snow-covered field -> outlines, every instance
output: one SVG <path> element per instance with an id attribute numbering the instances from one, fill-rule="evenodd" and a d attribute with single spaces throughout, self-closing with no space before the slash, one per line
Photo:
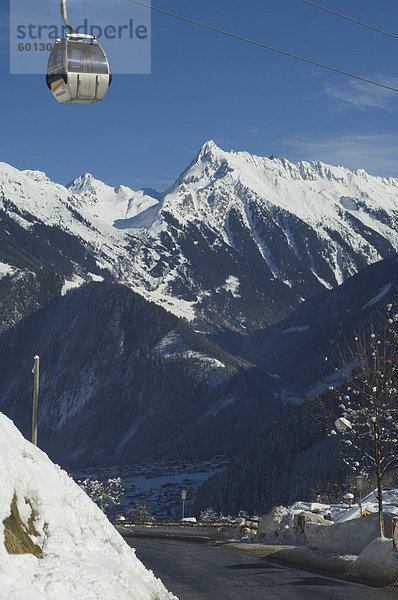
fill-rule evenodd
<path id="1" fill-rule="evenodd" d="M 101 511 L 66 473 L 50 461 L 46 454 L 25 440 L 9 419 L 0 413 L 0 582 L 0 600 L 74 600 L 80 598 L 88 600 L 171 600 L 175 598 L 151 572 L 147 571 Z M 9 554 L 6 547 L 6 528 L 4 523 L 10 516 L 12 503 L 15 499 L 23 529 L 42 552 L 42 559 L 30 554 Z"/>
<path id="2" fill-rule="evenodd" d="M 156 519 L 166 519 L 171 520 L 180 518 L 182 505 L 181 496 L 181 490 L 187 490 L 187 504 L 193 501 L 199 486 L 211 476 L 225 468 L 228 461 L 222 456 L 216 456 L 206 460 L 196 459 L 167 461 L 129 465 L 95 467 L 77 470 L 72 472 L 73 479 L 78 480 L 90 479 L 104 481 L 111 477 L 121 477 L 125 492 L 121 499 L 120 513 L 126 515 L 138 505 L 145 505 Z"/>

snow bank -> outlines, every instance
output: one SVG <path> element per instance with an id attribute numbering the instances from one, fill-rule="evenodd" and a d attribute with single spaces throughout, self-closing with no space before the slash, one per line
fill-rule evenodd
<path id="1" fill-rule="evenodd" d="M 305 534 L 308 544 L 287 549 L 283 549 L 273 555 L 277 560 L 316 570 L 329 575 L 378 586 L 398 584 L 398 550 L 393 549 L 392 539 L 378 537 L 379 533 L 378 514 L 373 514 L 365 517 L 339 523 L 326 527 L 314 524 L 305 524 Z M 385 513 L 385 522 L 387 535 L 391 533 L 391 519 L 395 514 Z"/>
<path id="2" fill-rule="evenodd" d="M 304 534 L 301 530 L 294 527 L 294 517 L 295 511 L 288 507 L 278 506 L 260 520 L 258 531 L 258 540 L 264 543 L 286 545 L 298 545 L 307 544 L 306 532 L 310 524 L 319 529 L 328 529 L 332 522 L 325 520 L 322 516 L 306 511 L 299 511 L 305 515 L 306 523 Z"/>
<path id="3" fill-rule="evenodd" d="M 260 543 L 281 545 L 281 549 L 272 554 L 272 558 L 278 561 L 315 570 L 331 576 L 379 586 L 398 584 L 398 550 L 394 550 L 392 539 L 379 537 L 379 523 L 378 512 L 359 518 L 354 518 L 336 523 L 323 519 L 321 515 L 311 513 L 304 508 L 325 508 L 326 505 L 312 505 L 308 503 L 298 502 L 288 508 L 279 506 L 260 520 L 258 538 Z M 391 512 L 384 510 L 385 534 L 392 537 L 392 518 L 397 516 L 395 512 Z M 305 514 L 306 519 L 304 531 L 294 528 L 294 515 L 298 513 Z M 388 502 L 397 501 L 397 489 L 383 492 L 384 499 Z M 369 504 L 376 499 L 370 494 L 366 499 Z M 284 544 L 296 545 L 292 548 L 283 548 Z"/>
<path id="4" fill-rule="evenodd" d="M 283 548 L 277 552 L 272 554 L 272 558 L 281 562 L 314 570 L 335 577 L 377 586 L 398 585 L 398 550 L 393 549 L 392 539 L 378 538 L 374 539 L 369 545 L 365 547 L 359 555 L 351 554 L 340 554 L 329 549 L 320 549 L 312 545 L 300 546 L 292 548 Z"/>
<path id="5" fill-rule="evenodd" d="M 360 554 L 356 562 L 354 571 L 365 580 L 369 579 L 370 574 L 380 585 L 386 585 L 398 582 L 398 550 L 394 550 L 391 539 L 378 537 L 371 542 Z"/>
<path id="6" fill-rule="evenodd" d="M 360 518 L 354 519 L 335 524 L 327 528 L 314 526 L 313 524 L 306 524 L 305 529 L 305 533 L 308 543 L 322 550 L 343 554 L 352 554 L 359 555 L 373 540 L 379 536 L 379 521 L 378 514 L 376 513 Z M 392 536 L 392 517 L 397 515 L 388 513 L 384 513 L 385 521 L 385 531 L 387 536 Z"/>
<path id="7" fill-rule="evenodd" d="M 9 419 L 0 413 L 0 600 L 68 600 L 82 598 L 89 600 L 171 600 L 175 598 L 151 572 L 147 571 L 100 510 L 65 472 L 51 462 L 44 453 L 25 440 Z M 30 537 L 42 548 L 43 558 L 37 558 L 30 554 L 9 555 L 5 546 L 4 520 L 10 515 L 12 501 L 15 496 L 22 521 L 27 527 L 32 518 L 36 535 Z"/>

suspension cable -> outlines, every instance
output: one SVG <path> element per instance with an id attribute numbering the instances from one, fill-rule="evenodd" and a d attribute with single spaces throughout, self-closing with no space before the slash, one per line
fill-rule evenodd
<path id="1" fill-rule="evenodd" d="M 363 22 L 353 18 L 347 16 L 343 14 L 320 5 L 313 2 L 309 0 L 301 0 L 302 2 L 332 14 L 362 26 L 377 32 L 393 38 L 398 40 L 398 36 L 391 33 L 385 31 L 379 28 L 375 27 Z"/>
<path id="2" fill-rule="evenodd" d="M 281 54 L 302 62 L 313 65 L 369 84 L 395 92 L 398 92 L 398 89 L 388 85 L 363 77 L 314 61 L 270 46 L 230 32 L 221 29 L 171 12 L 163 9 L 158 8 L 137 0 L 128 0 L 129 2 L 146 7 L 154 11 L 162 13 L 172 17 L 195 25 L 215 32 L 231 38 L 237 39 L 249 44 L 277 53 Z"/>

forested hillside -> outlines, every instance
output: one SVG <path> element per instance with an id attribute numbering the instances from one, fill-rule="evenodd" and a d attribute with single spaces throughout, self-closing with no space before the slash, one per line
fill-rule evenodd
<path id="1" fill-rule="evenodd" d="M 245 510 L 250 514 L 264 514 L 277 505 L 287 505 L 299 499 L 307 499 L 316 490 L 325 492 L 333 482 L 342 482 L 347 469 L 339 462 L 338 447 L 326 434 L 326 427 L 313 419 L 309 405 L 305 404 L 284 411 L 279 418 L 272 422 L 259 434 L 235 457 L 225 471 L 215 475 L 203 484 L 199 490 L 196 501 L 192 508 L 195 513 L 210 507 L 224 514 L 236 514 L 241 510 Z"/>
<path id="2" fill-rule="evenodd" d="M 0 376 L 1 407 L 16 423 L 26 435 L 30 436 L 32 376 L 31 372 L 33 356 L 39 353 L 41 360 L 41 376 L 39 418 L 40 446 L 61 462 L 75 461 L 81 464 L 146 460 L 158 458 L 209 456 L 216 454 L 231 454 L 260 429 L 266 421 L 280 410 L 280 404 L 274 393 L 277 387 L 271 378 L 265 376 L 249 363 L 232 357 L 195 332 L 186 324 L 163 309 L 150 303 L 127 288 L 116 284 L 92 283 L 51 301 L 47 305 L 28 316 L 0 337 L 0 359 L 3 367 Z"/>

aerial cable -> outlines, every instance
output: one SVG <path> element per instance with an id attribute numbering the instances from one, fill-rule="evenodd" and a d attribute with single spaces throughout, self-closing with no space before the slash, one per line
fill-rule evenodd
<path id="1" fill-rule="evenodd" d="M 249 44 L 263 48 L 273 52 L 281 54 L 308 64 L 314 65 L 319 67 L 357 80 L 395 92 L 398 92 L 398 88 L 393 87 L 335 68 L 279 49 L 274 48 L 270 46 L 250 39 L 200 22 L 147 4 L 138 0 L 128 0 L 129 2 L 146 7 L 150 9 L 198 26 L 232 38 L 240 40 Z"/>
<path id="2" fill-rule="evenodd" d="M 379 28 L 370 25 L 363 22 L 347 16 L 343 14 L 320 5 L 313 2 L 309 0 L 300 0 L 307 4 L 320 9 L 327 12 L 345 19 L 362 26 L 398 40 L 398 36 L 385 31 Z"/>

